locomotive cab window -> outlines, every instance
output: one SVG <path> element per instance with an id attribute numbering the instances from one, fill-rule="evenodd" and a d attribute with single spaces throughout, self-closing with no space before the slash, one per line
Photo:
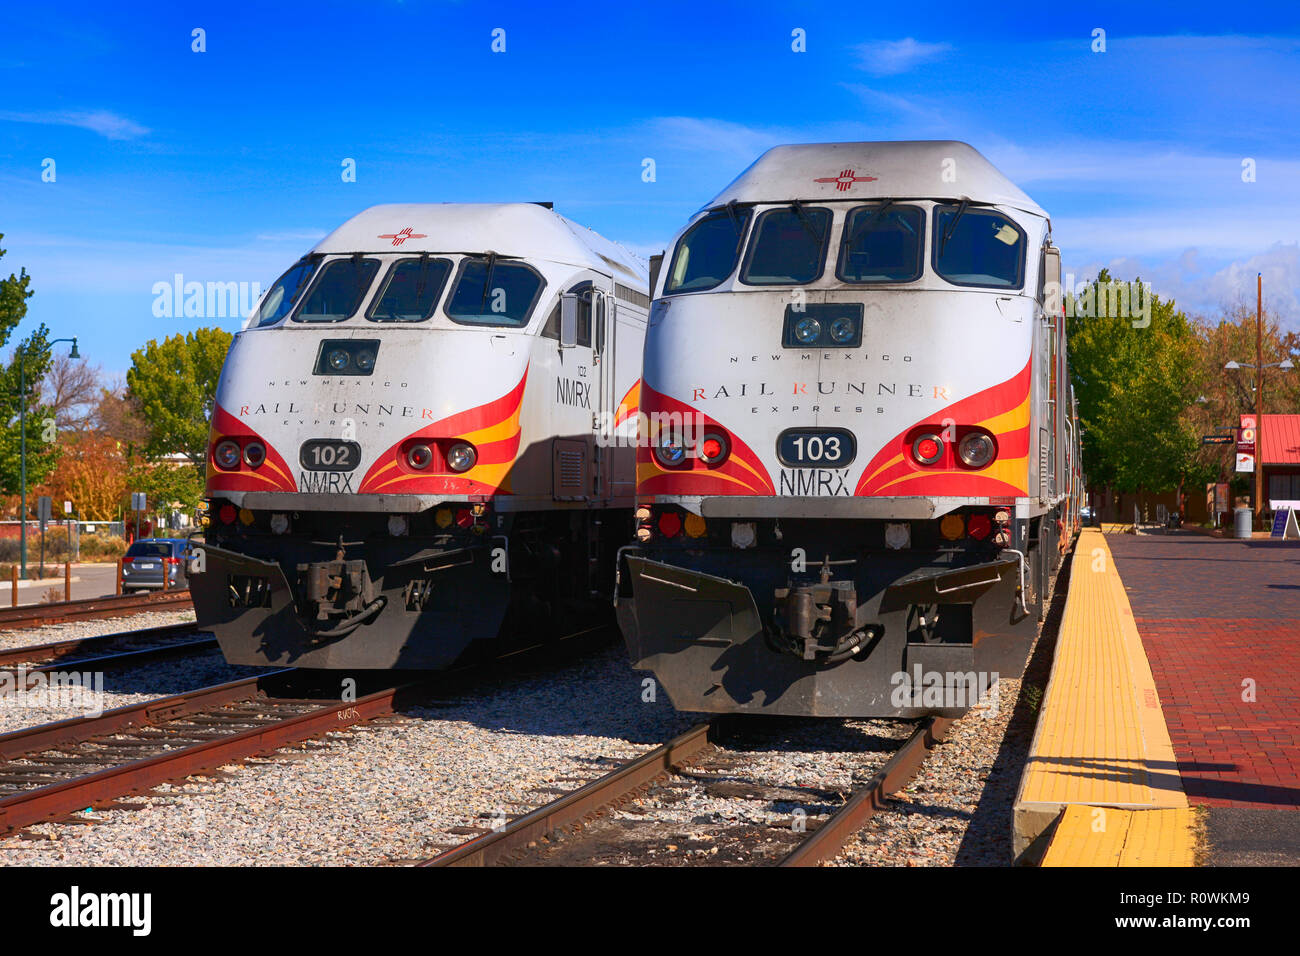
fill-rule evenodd
<path id="1" fill-rule="evenodd" d="M 903 282 L 918 280 L 922 271 L 924 216 L 920 207 L 881 203 L 857 207 L 850 211 L 846 218 L 837 267 L 837 278 L 846 283 Z"/>
<path id="2" fill-rule="evenodd" d="M 382 288 L 368 312 L 368 319 L 378 322 L 418 322 L 429 318 L 438 302 L 451 268 L 451 260 L 420 257 L 399 260 L 390 268 Z"/>
<path id="3" fill-rule="evenodd" d="M 799 204 L 786 207 L 767 210 L 758 217 L 741 277 L 742 283 L 756 285 L 784 285 L 809 283 L 822 274 L 830 230 L 831 212 L 824 208 L 805 208 Z"/>
<path id="4" fill-rule="evenodd" d="M 594 285 L 589 280 L 576 284 L 566 292 L 579 295 L 577 303 L 576 344 L 585 347 L 592 347 L 591 291 Z M 561 303 L 557 301 L 541 331 L 541 335 L 558 341 L 560 337 Z"/>
<path id="5" fill-rule="evenodd" d="M 699 221 L 680 239 L 675 250 L 664 291 L 668 294 L 711 289 L 722 283 L 734 271 L 749 218 L 749 210 L 733 209 L 712 213 Z"/>
<path id="6" fill-rule="evenodd" d="M 489 256 L 465 258 L 462 262 L 460 272 L 445 311 L 455 323 L 467 325 L 518 328 L 525 326 L 545 283 L 541 276 L 530 267 L 522 263 Z"/>
<path id="7" fill-rule="evenodd" d="M 300 322 L 342 322 L 356 313 L 379 268 L 379 259 L 352 256 L 330 261 L 321 269 L 315 282 L 293 318 Z"/>
<path id="8" fill-rule="evenodd" d="M 1008 217 L 993 210 L 970 207 L 966 204 L 935 207 L 933 246 L 933 267 L 940 276 L 956 285 L 1014 289 L 1023 286 L 1026 243 L 1025 232 Z"/>
<path id="9" fill-rule="evenodd" d="M 291 311 L 314 273 L 319 261 L 318 258 L 309 258 L 296 263 L 277 280 L 263 301 L 256 318 L 256 326 L 260 328 L 275 324 Z"/>

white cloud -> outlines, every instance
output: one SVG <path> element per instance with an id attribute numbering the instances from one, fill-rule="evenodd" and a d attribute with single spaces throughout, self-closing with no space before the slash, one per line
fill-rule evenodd
<path id="1" fill-rule="evenodd" d="M 1139 277 L 1151 284 L 1157 295 L 1175 301 L 1180 309 L 1190 314 L 1214 318 L 1243 303 L 1253 310 L 1256 293 L 1256 275 L 1262 274 L 1265 308 L 1277 318 L 1284 329 L 1300 332 L 1300 243 L 1276 243 L 1264 251 L 1228 261 L 1208 258 L 1200 249 L 1190 247 L 1169 258 L 1125 256 L 1104 260 L 1096 259 L 1077 266 L 1067 253 L 1066 273 L 1074 273 L 1077 282 L 1095 276 L 1101 267 L 1108 267 L 1113 277 L 1130 280 Z"/>
<path id="2" fill-rule="evenodd" d="M 906 72 L 921 64 L 940 58 L 953 48 L 948 43 L 924 43 L 909 37 L 895 41 L 878 41 L 857 45 L 854 50 L 858 57 L 860 68 L 876 76 L 895 75 Z"/>
<path id="3" fill-rule="evenodd" d="M 109 139 L 118 140 L 132 139 L 148 134 L 150 130 L 131 120 L 107 110 L 88 111 L 50 111 L 40 112 L 0 111 L 0 121 L 69 126 L 86 129 Z"/>
<path id="4" fill-rule="evenodd" d="M 289 230 L 257 235 L 255 239 L 259 241 L 274 242 L 317 242 L 328 234 L 327 230 L 313 229 L 304 229 L 300 230 Z"/>

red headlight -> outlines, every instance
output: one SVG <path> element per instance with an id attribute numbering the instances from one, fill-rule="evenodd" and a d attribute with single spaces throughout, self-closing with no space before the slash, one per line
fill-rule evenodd
<path id="1" fill-rule="evenodd" d="M 682 522 L 680 516 L 675 512 L 668 511 L 661 514 L 658 524 L 660 532 L 666 537 L 674 537 L 681 532 Z"/>
<path id="2" fill-rule="evenodd" d="M 991 532 L 992 528 L 992 522 L 988 515 L 982 514 L 976 514 L 971 516 L 968 522 L 967 529 L 969 536 L 977 541 L 981 541 L 987 538 Z"/>

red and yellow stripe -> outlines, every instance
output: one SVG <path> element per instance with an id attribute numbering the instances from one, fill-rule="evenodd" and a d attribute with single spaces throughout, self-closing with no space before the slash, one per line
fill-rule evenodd
<path id="1" fill-rule="evenodd" d="M 867 465 L 854 492 L 860 496 L 932 495 L 951 496 L 1023 496 L 1028 494 L 1028 472 L 1031 366 L 1031 359 L 1019 373 L 1006 381 L 970 396 L 915 423 L 888 442 Z M 923 427 L 943 435 L 944 422 L 955 423 L 957 428 L 976 427 L 993 434 L 997 447 L 997 457 L 989 466 L 977 470 L 958 466 L 920 465 L 912 457 L 906 438 Z"/>

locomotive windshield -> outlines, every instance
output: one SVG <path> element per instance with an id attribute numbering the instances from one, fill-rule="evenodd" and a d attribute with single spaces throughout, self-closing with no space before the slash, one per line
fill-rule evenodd
<path id="1" fill-rule="evenodd" d="M 344 321 L 355 313 L 371 284 L 379 267 L 379 259 L 353 256 L 345 259 L 336 259 L 326 264 L 320 271 L 319 275 L 295 316 L 297 322 L 337 322 Z"/>
<path id="2" fill-rule="evenodd" d="M 935 211 L 935 227 L 933 249 L 933 267 L 938 274 L 953 284 L 979 287 L 1018 288 L 1023 284 L 1026 239 L 1024 231 L 1006 216 L 993 210 L 970 208 L 963 204 L 959 206 L 936 206 Z"/>
<path id="3" fill-rule="evenodd" d="M 441 296 L 451 267 L 450 260 L 421 257 L 398 260 L 390 269 L 383 287 L 368 313 L 368 318 L 377 322 L 418 322 L 429 318 Z"/>
<path id="4" fill-rule="evenodd" d="M 750 213 L 748 209 L 728 209 L 708 215 L 695 224 L 680 240 L 675 251 L 665 287 L 665 293 L 699 291 L 716 287 L 730 275 L 735 267 Z"/>
<path id="5" fill-rule="evenodd" d="M 293 266 L 277 280 L 263 301 L 256 318 L 256 325 L 260 327 L 273 325 L 290 312 L 315 271 L 318 259 L 304 259 Z"/>
<path id="6" fill-rule="evenodd" d="M 745 284 L 801 284 L 813 281 L 821 275 L 830 231 L 831 211 L 824 208 L 808 208 L 795 204 L 788 207 L 767 210 L 759 216 L 741 278 Z"/>
<path id="7" fill-rule="evenodd" d="M 542 277 L 530 267 L 520 262 L 503 261 L 494 256 L 481 258 L 469 257 L 463 260 L 457 281 L 445 310 L 448 316 L 459 324 L 517 328 L 525 326 L 544 285 Z"/>
<path id="8" fill-rule="evenodd" d="M 903 282 L 917 279 L 921 276 L 924 221 L 924 215 L 920 207 L 895 205 L 891 202 L 853 208 L 846 218 L 836 275 L 845 283 Z"/>

